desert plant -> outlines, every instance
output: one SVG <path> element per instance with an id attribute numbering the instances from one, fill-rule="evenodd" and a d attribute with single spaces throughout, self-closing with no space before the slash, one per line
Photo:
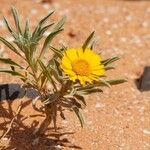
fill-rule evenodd
<path id="1" fill-rule="evenodd" d="M 12 8 L 12 12 L 15 24 L 16 30 L 12 29 L 7 19 L 4 16 L 4 21 L 9 32 L 14 39 L 12 43 L 8 42 L 4 37 L 0 37 L 0 41 L 4 44 L 25 62 L 22 64 L 17 63 L 17 61 L 10 58 L 0 58 L 0 62 L 1 62 L 10 66 L 10 69 L 0 69 L 0 73 L 7 73 L 17 77 L 21 79 L 23 83 L 23 88 L 32 88 L 36 90 L 40 95 L 32 101 L 34 109 L 40 112 L 45 114 L 45 120 L 42 122 L 38 132 L 36 132 L 40 134 L 44 132 L 53 120 L 55 131 L 57 127 L 56 121 L 59 113 L 64 120 L 65 118 L 64 110 L 67 109 L 71 111 L 74 111 L 77 116 L 78 117 L 82 127 L 84 123 L 82 115 L 80 111 L 82 109 L 86 106 L 86 100 L 84 99 L 84 95 L 98 92 L 102 92 L 101 86 L 106 86 L 108 87 L 125 82 L 125 80 L 106 80 L 105 72 L 111 69 L 115 69 L 111 65 L 114 61 L 118 60 L 118 57 L 115 57 L 104 60 L 101 60 L 101 57 L 92 50 L 94 41 L 93 39 L 94 35 L 93 31 L 86 40 L 81 48 L 75 49 L 71 49 L 61 45 L 61 48 L 55 48 L 52 44 L 52 40 L 63 30 L 63 26 L 67 17 L 63 17 L 57 24 L 52 23 L 45 25 L 45 24 L 49 18 L 54 12 L 51 12 L 45 17 L 40 21 L 33 31 L 30 30 L 29 21 L 30 20 L 26 20 L 24 30 L 20 23 L 19 16 L 15 8 Z M 47 61 L 45 61 L 44 56 L 49 48 L 53 53 L 53 57 Z M 51 29 L 49 34 L 47 37 L 43 36 L 44 34 L 50 27 Z M 37 107 L 36 104 L 40 100 L 42 103 L 41 107 Z M 38 45 L 43 46 L 39 49 Z M 51 85 L 51 89 L 49 85 Z"/>

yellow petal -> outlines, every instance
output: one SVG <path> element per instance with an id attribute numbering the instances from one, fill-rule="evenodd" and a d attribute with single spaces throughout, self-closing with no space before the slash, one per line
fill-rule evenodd
<path id="1" fill-rule="evenodd" d="M 66 69 L 72 69 L 72 66 L 68 58 L 66 57 L 65 56 L 62 60 L 62 70 L 63 68 Z"/>
<path id="2" fill-rule="evenodd" d="M 66 55 L 71 62 L 73 62 L 73 61 L 78 59 L 77 52 L 77 50 L 73 49 L 70 49 L 66 50 Z"/>
<path id="3" fill-rule="evenodd" d="M 74 82 L 77 81 L 75 80 L 79 78 L 75 75 L 76 76 L 71 76 L 70 79 L 71 80 Z"/>
<path id="4" fill-rule="evenodd" d="M 91 66 L 99 65 L 101 60 L 100 56 L 96 54 L 91 50 L 90 49 L 86 49 L 84 53 L 84 58 L 88 61 L 90 61 L 88 62 L 92 65 Z"/>
<path id="5" fill-rule="evenodd" d="M 83 59 L 84 57 L 83 49 L 82 48 L 78 48 L 80 49 L 77 49 L 77 54 L 79 58 L 79 59 Z"/>
<path id="6" fill-rule="evenodd" d="M 79 76 L 78 74 L 78 79 L 82 85 L 85 85 L 85 82 L 83 76 Z"/>
<path id="7" fill-rule="evenodd" d="M 104 66 L 102 65 L 98 65 L 96 66 L 92 66 L 92 71 L 97 70 L 104 70 Z"/>
<path id="8" fill-rule="evenodd" d="M 83 77 L 85 82 L 93 83 L 92 82 L 92 81 L 89 77 L 85 76 Z"/>
<path id="9" fill-rule="evenodd" d="M 104 75 L 104 69 L 100 69 L 102 70 L 98 70 L 92 71 L 92 74 L 99 76 Z"/>
<path id="10" fill-rule="evenodd" d="M 89 77 L 92 81 L 95 80 L 95 81 L 98 80 L 98 77 L 94 75 L 90 75 Z"/>
<path id="11" fill-rule="evenodd" d="M 77 75 L 71 70 L 64 69 L 64 73 L 70 75 L 68 76 L 72 76 Z"/>

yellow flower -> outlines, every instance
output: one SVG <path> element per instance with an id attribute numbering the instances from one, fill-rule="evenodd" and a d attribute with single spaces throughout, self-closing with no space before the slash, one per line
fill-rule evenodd
<path id="1" fill-rule="evenodd" d="M 105 69 L 104 71 L 104 67 L 101 63 L 101 59 L 100 56 L 95 53 L 90 49 L 85 49 L 84 52 L 82 48 L 78 48 L 80 49 L 67 49 L 65 52 L 63 57 L 61 61 L 61 67 L 66 75 L 68 75 L 70 80 L 74 81 L 79 80 L 82 85 L 83 85 L 88 82 L 88 83 L 92 83 L 95 79 L 95 81 L 99 79 L 100 76 L 104 75 Z"/>

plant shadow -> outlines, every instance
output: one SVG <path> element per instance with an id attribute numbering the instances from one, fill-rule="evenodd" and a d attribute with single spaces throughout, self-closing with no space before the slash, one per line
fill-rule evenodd
<path id="1" fill-rule="evenodd" d="M 58 128 L 57 134 L 56 132 L 52 132 L 55 129 L 51 128 L 47 129 L 50 130 L 51 134 L 45 135 L 45 134 L 40 136 L 37 138 L 34 137 L 32 133 L 33 133 L 35 129 L 35 125 L 31 126 L 33 127 L 27 128 L 27 127 L 22 130 L 18 130 L 17 127 L 12 130 L 10 138 L 9 144 L 8 144 L 4 147 L 1 148 L 1 150 L 14 150 L 12 149 L 19 150 L 55 150 L 60 150 L 63 148 L 78 149 L 78 150 L 82 149 L 82 148 L 76 145 L 71 143 L 68 139 L 69 138 L 63 138 L 64 135 L 74 134 L 74 132 L 66 132 L 60 133 Z"/>
<path id="2" fill-rule="evenodd" d="M 39 142 L 37 142 L 34 135 L 33 134 L 36 130 L 38 128 L 39 122 L 33 117 L 43 117 L 43 115 L 38 113 L 36 114 L 31 115 L 33 118 L 34 119 L 31 124 L 30 127 L 26 125 L 22 122 L 29 118 L 25 116 L 21 113 L 18 114 L 16 120 L 15 118 L 11 128 L 11 129 L 8 133 L 4 138 L 2 138 L 5 134 L 7 130 L 9 125 L 11 124 L 11 120 L 15 117 L 15 112 L 12 106 L 13 102 L 18 100 L 19 103 L 20 99 L 17 98 L 23 98 L 24 96 L 25 95 L 25 97 L 30 99 L 30 100 L 24 101 L 22 102 L 21 111 L 26 107 L 31 104 L 31 100 L 38 96 L 38 94 L 35 90 L 31 89 L 27 90 L 25 94 L 25 90 L 18 84 L 0 84 L 0 140 L 0 149 L 3 150 L 49 150 L 49 149 L 53 150 L 58 149 L 57 146 L 78 149 L 82 149 L 82 148 L 76 145 L 71 143 L 66 136 L 70 134 L 75 134 L 72 132 L 63 132 L 60 127 L 56 133 L 53 128 L 49 128 L 46 133 L 50 133 L 49 134 L 45 134 L 38 137 L 39 138 Z M 7 104 L 7 109 L 6 107 Z M 2 140 L 5 139 L 4 141 Z"/>
<path id="3" fill-rule="evenodd" d="M 23 98 L 25 96 L 28 98 L 33 99 L 38 95 L 37 91 L 36 91 L 33 89 L 28 89 L 26 92 L 26 94 L 24 88 L 22 88 L 19 84 L 11 83 L 13 84 L 0 84 L 0 101 L 4 100 L 8 100 L 12 101 L 18 98 Z"/>

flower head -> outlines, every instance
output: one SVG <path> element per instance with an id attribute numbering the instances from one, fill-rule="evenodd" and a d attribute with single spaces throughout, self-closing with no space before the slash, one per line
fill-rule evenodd
<path id="1" fill-rule="evenodd" d="M 95 81 L 99 79 L 100 76 L 104 75 L 105 69 L 104 71 L 104 67 L 101 63 L 101 57 L 90 49 L 85 49 L 84 52 L 82 48 L 78 48 L 80 49 L 67 49 L 65 52 L 61 62 L 61 67 L 66 75 L 68 75 L 70 80 L 74 81 L 79 80 L 82 85 L 83 85 L 88 82 L 88 83 L 92 83 L 95 79 Z"/>

